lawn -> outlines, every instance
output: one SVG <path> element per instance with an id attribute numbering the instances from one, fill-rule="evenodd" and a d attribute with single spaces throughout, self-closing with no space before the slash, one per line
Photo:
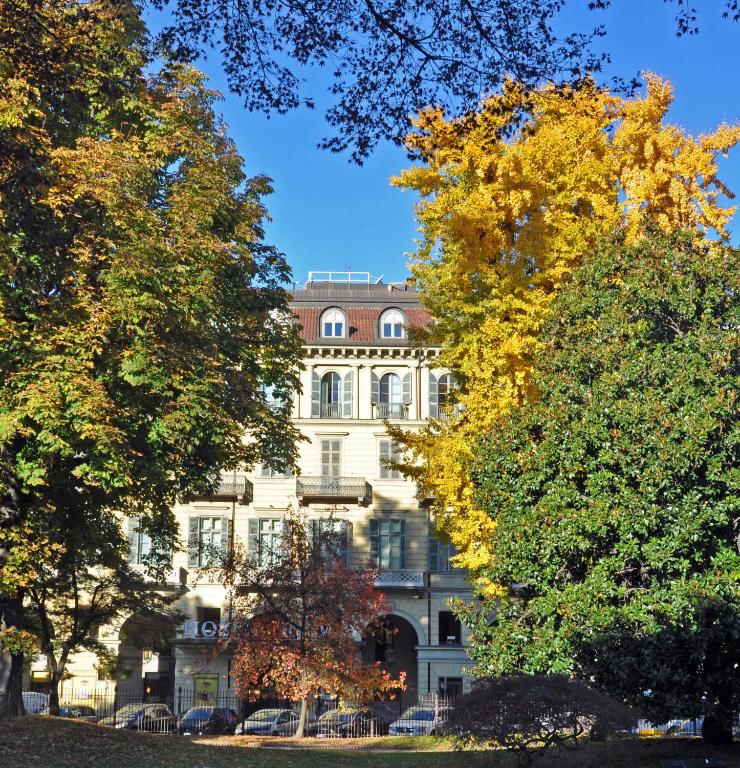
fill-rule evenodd
<path id="1" fill-rule="evenodd" d="M 246 737 L 224 737 L 196 740 L 173 736 L 158 736 L 116 731 L 100 726 L 52 718 L 28 717 L 0 724 L 0 765 L 16 768 L 320 768 L 469 768 L 514 768 L 513 757 L 502 752 L 457 753 L 439 750 L 447 745 L 438 740 L 428 739 L 412 741 L 427 752 L 377 751 L 387 745 L 405 746 L 402 740 L 373 740 L 371 745 L 376 751 L 357 751 L 360 742 L 341 742 L 342 748 L 310 748 L 286 749 L 290 741 L 274 739 L 262 741 Z M 545 756 L 535 762 L 535 768 L 659 768 L 660 759 L 684 757 L 699 759 L 709 756 L 724 759 L 731 768 L 740 768 L 740 746 L 707 749 L 698 740 L 659 739 L 593 744 L 582 750 Z M 265 742 L 271 746 L 254 746 Z"/>

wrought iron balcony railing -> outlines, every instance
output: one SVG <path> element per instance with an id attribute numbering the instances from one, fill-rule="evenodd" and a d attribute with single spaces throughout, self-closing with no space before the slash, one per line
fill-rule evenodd
<path id="1" fill-rule="evenodd" d="M 320 412 L 321 418 L 342 418 L 342 404 L 338 403 L 320 403 Z"/>
<path id="2" fill-rule="evenodd" d="M 372 494 L 371 487 L 364 478 L 350 477 L 309 477 L 303 476 L 296 481 L 296 494 L 300 502 L 313 498 L 341 499 L 357 499 L 358 504 L 370 501 Z"/>
<path id="3" fill-rule="evenodd" d="M 250 504 L 253 500 L 253 484 L 246 476 L 240 475 L 228 474 L 222 476 L 215 488 L 211 493 L 201 493 L 193 494 L 193 498 L 200 498 L 204 499 L 215 498 L 235 498 L 240 504 Z"/>
<path id="4" fill-rule="evenodd" d="M 407 418 L 407 405 L 394 403 L 381 403 L 375 403 L 377 418 L 386 419 L 394 419 L 398 420 Z"/>
<path id="5" fill-rule="evenodd" d="M 417 484 L 417 490 L 415 496 L 420 507 L 430 506 L 435 501 L 435 494 L 433 490 L 426 488 L 419 484 Z"/>
<path id="6" fill-rule="evenodd" d="M 416 589 L 425 587 L 424 571 L 398 570 L 380 570 L 375 577 L 375 586 L 381 588 L 403 588 Z"/>

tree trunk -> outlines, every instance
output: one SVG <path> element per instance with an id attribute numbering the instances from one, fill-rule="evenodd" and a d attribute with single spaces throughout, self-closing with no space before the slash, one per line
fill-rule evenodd
<path id="1" fill-rule="evenodd" d="M 701 731 L 702 738 L 705 743 L 713 745 L 728 745 L 733 743 L 732 720 L 732 713 L 725 711 L 720 712 L 714 712 L 705 716 L 702 724 Z"/>
<path id="2" fill-rule="evenodd" d="M 295 734 L 295 738 L 303 738 L 305 733 L 305 729 L 307 717 L 308 705 L 308 699 L 304 697 L 301 701 L 301 705 L 297 730 Z"/>
<path id="3" fill-rule="evenodd" d="M 25 714 L 22 698 L 22 682 L 23 652 L 15 654 L 3 650 L 0 654 L 0 720 L 16 717 Z M 21 627 L 22 613 L 22 597 L 14 597 L 12 598 L 0 598 L 0 628 Z"/>
<path id="4" fill-rule="evenodd" d="M 60 716 L 59 691 L 59 685 L 61 681 L 63 672 L 63 668 L 54 670 L 50 676 L 49 683 L 49 693 L 48 706 L 49 714 L 55 716 Z"/>

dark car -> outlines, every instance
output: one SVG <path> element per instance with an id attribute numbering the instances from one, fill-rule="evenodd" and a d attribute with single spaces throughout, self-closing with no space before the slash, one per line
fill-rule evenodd
<path id="1" fill-rule="evenodd" d="M 244 722 L 237 725 L 234 733 L 241 734 L 272 736 L 282 735 L 287 736 L 294 735 L 297 729 L 299 717 L 297 713 L 288 709 L 276 709 L 262 709 L 255 712 L 247 718 Z"/>
<path id="2" fill-rule="evenodd" d="M 129 704 L 116 711 L 114 715 L 101 719 L 98 724 L 119 729 L 124 729 L 163 733 L 175 732 L 177 728 L 177 719 L 166 704 L 150 704 L 138 703 L 136 704 Z"/>
<path id="3" fill-rule="evenodd" d="M 234 733 L 235 729 L 241 718 L 238 715 L 234 709 L 229 708 L 225 708 L 224 711 L 228 720 L 230 731 L 229 729 L 229 733 Z"/>
<path id="4" fill-rule="evenodd" d="M 60 707 L 60 717 L 82 720 L 88 722 L 98 722 L 98 717 L 94 708 L 86 705 L 65 705 Z M 41 711 L 41 715 L 50 715 L 49 707 Z"/>
<path id="5" fill-rule="evenodd" d="M 236 715 L 231 711 L 233 718 L 229 715 L 230 710 L 218 707 L 204 706 L 202 707 L 194 707 L 186 711 L 179 721 L 178 732 L 184 735 L 220 735 L 232 733 L 236 724 Z"/>
<path id="6" fill-rule="evenodd" d="M 362 710 L 348 708 L 344 709 L 334 709 L 324 713 L 317 721 L 309 725 L 307 732 L 309 736 L 315 736 L 319 738 L 346 738 L 370 736 L 378 733 L 378 725 L 372 713 L 367 710 Z"/>

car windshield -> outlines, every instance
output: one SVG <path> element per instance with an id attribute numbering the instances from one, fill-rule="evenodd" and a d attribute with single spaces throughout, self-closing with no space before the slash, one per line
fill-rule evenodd
<path id="1" fill-rule="evenodd" d="M 332 721 L 337 720 L 342 722 L 346 722 L 352 718 L 354 711 L 350 710 L 333 710 L 323 714 L 319 719 L 321 721 Z"/>
<path id="2" fill-rule="evenodd" d="M 411 707 L 403 713 L 400 719 L 403 720 L 410 720 L 433 721 L 435 716 L 434 710 L 417 707 Z"/>
<path id="3" fill-rule="evenodd" d="M 256 712 L 251 715 L 248 719 L 254 721 L 266 721 L 271 720 L 277 717 L 281 714 L 283 710 L 277 709 L 264 709 Z"/>
<path id="4" fill-rule="evenodd" d="M 192 708 L 185 713 L 182 720 L 195 719 L 209 719 L 211 715 L 213 708 L 209 707 L 202 707 L 198 708 Z"/>

